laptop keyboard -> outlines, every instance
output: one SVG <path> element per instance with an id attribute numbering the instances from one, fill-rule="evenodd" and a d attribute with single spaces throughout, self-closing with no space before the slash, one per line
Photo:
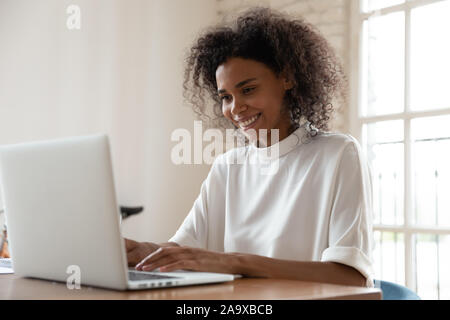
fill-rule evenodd
<path id="1" fill-rule="evenodd" d="M 131 281 L 150 280 L 169 279 L 175 279 L 179 277 L 173 277 L 164 275 L 154 274 L 144 273 L 140 272 L 128 271 L 129 280 Z"/>

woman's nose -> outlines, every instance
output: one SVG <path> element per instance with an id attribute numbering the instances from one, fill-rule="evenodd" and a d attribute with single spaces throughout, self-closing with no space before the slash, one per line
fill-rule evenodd
<path id="1" fill-rule="evenodd" d="M 246 110 L 247 106 L 245 103 L 245 101 L 238 99 L 234 99 L 231 108 L 231 113 L 232 115 L 236 115 Z"/>

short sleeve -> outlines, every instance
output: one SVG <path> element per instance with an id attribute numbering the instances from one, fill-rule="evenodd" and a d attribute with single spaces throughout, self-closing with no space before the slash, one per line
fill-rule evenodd
<path id="1" fill-rule="evenodd" d="M 213 217 L 212 222 L 210 217 L 211 213 L 222 212 L 223 210 L 224 195 L 221 189 L 223 182 L 220 177 L 220 170 L 223 168 L 219 159 L 222 156 L 218 156 L 214 162 L 209 172 L 207 177 L 203 182 L 201 186 L 200 192 L 193 205 L 190 211 L 173 237 L 169 239 L 169 242 L 174 242 L 182 246 L 187 246 L 205 249 L 212 249 L 217 241 L 215 237 L 220 235 L 220 227 L 217 226 L 217 217 Z M 211 235 L 211 229 L 216 231 Z"/>
<path id="2" fill-rule="evenodd" d="M 328 239 L 328 248 L 323 251 L 321 261 L 329 261 L 344 264 L 352 267 L 360 272 L 366 279 L 366 287 L 373 287 L 372 248 L 372 185 L 369 166 L 362 153 L 357 140 L 351 137 L 352 141 L 345 146 L 342 155 L 337 171 L 332 203 Z"/>

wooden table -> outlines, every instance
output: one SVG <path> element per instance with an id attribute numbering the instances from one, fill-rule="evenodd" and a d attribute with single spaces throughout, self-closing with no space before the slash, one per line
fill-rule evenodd
<path id="1" fill-rule="evenodd" d="M 83 287 L 78 290 L 69 290 L 64 283 L 19 277 L 13 274 L 0 274 L 0 299 L 54 299 L 58 300 L 73 299 L 106 299 L 127 300 L 134 299 L 139 300 L 143 299 L 154 300 L 160 299 L 175 300 L 299 300 L 322 299 L 347 299 L 370 300 L 381 299 L 381 291 L 377 288 L 366 288 L 289 280 L 275 279 L 266 279 L 244 278 L 229 282 L 223 283 L 170 288 L 152 289 L 140 291 L 117 291 L 91 287 Z"/>

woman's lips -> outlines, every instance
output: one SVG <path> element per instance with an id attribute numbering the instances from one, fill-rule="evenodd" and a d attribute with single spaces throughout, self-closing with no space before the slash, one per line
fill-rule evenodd
<path id="1" fill-rule="evenodd" d="M 255 126 L 259 119 L 261 115 L 261 113 L 259 113 L 259 114 L 255 116 L 255 120 L 249 124 L 248 123 L 245 127 L 243 124 L 239 123 L 239 126 L 245 131 Z M 250 120 L 252 120 L 251 118 Z"/>

